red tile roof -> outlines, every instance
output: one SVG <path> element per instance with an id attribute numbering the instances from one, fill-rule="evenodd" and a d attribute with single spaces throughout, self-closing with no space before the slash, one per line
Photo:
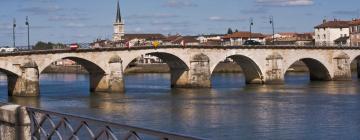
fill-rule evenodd
<path id="1" fill-rule="evenodd" d="M 336 20 L 332 21 L 328 21 L 321 24 L 317 26 L 314 27 L 316 28 L 348 28 L 350 23 L 350 21 L 345 21 Z"/>
<path id="2" fill-rule="evenodd" d="M 165 38 L 165 36 L 161 34 L 125 34 L 125 40 L 131 40 L 136 38 L 140 39 L 153 40 L 161 40 Z"/>
<path id="3" fill-rule="evenodd" d="M 182 36 L 172 41 L 172 43 L 179 44 L 181 44 L 181 42 L 188 43 L 200 43 L 198 40 L 197 41 L 195 36 Z"/>
<path id="4" fill-rule="evenodd" d="M 228 34 L 223 37 L 223 39 L 238 38 L 249 38 L 250 36 L 250 32 L 236 32 L 232 34 Z M 251 37 L 254 38 L 265 38 L 265 35 L 264 35 L 260 33 L 251 33 Z"/>
<path id="5" fill-rule="evenodd" d="M 350 23 L 351 27 L 352 26 L 360 25 L 360 19 L 354 19 L 356 20 L 352 20 Z"/>

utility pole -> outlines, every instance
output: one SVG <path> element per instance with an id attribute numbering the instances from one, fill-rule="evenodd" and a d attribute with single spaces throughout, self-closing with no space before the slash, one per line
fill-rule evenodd
<path id="1" fill-rule="evenodd" d="M 16 20 L 14 17 L 13 22 L 13 45 L 14 49 L 16 46 L 15 41 L 16 43 L 15 38 L 15 32 L 16 24 Z"/>
<path id="2" fill-rule="evenodd" d="M 253 20 L 253 18 L 250 18 L 250 33 L 249 40 L 253 39 L 252 38 L 252 26 L 254 25 Z"/>
<path id="3" fill-rule="evenodd" d="M 28 50 L 30 50 L 30 36 L 29 23 L 28 16 L 26 16 L 26 20 L 25 24 L 27 27 L 27 36 L 28 34 L 27 38 L 28 36 L 27 40 L 28 46 Z"/>
<path id="4" fill-rule="evenodd" d="M 270 16 L 270 23 L 272 26 L 272 37 L 273 45 L 275 45 L 275 37 L 274 24 L 274 20 L 273 16 Z"/>

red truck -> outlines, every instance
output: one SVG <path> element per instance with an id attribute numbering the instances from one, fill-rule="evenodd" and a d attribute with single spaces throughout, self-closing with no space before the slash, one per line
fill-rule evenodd
<path id="1" fill-rule="evenodd" d="M 71 50 L 77 50 L 79 47 L 79 45 L 77 44 L 71 44 L 70 47 Z"/>

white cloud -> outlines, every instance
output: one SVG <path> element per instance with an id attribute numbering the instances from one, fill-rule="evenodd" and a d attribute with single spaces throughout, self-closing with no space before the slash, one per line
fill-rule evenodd
<path id="1" fill-rule="evenodd" d="M 257 3 L 261 5 L 276 6 L 306 6 L 313 5 L 314 3 L 314 1 L 312 0 L 256 0 Z"/>
<path id="2" fill-rule="evenodd" d="M 157 19 L 162 18 L 160 19 L 168 18 L 172 18 L 179 17 L 179 16 L 175 14 L 165 13 L 156 13 L 152 14 L 137 14 L 131 15 L 126 17 L 126 19 L 153 19 L 151 18 Z"/>
<path id="3" fill-rule="evenodd" d="M 217 16 L 210 16 L 212 17 L 208 17 L 208 20 L 212 21 L 225 22 L 239 22 L 247 20 L 246 18 L 240 18 L 242 17 L 238 18 L 228 18 Z"/>
<path id="4" fill-rule="evenodd" d="M 49 17 L 49 21 L 80 21 L 87 20 L 90 18 L 78 16 L 71 16 L 61 15 L 59 16 L 51 16 Z"/>
<path id="5" fill-rule="evenodd" d="M 26 12 L 36 14 L 48 14 L 52 12 L 58 12 L 63 10 L 63 9 L 57 6 L 51 6 L 47 7 L 37 7 L 21 8 L 17 10 L 21 12 Z"/>
<path id="6" fill-rule="evenodd" d="M 198 5 L 196 4 L 191 0 L 167 0 L 165 4 L 166 7 L 171 7 L 175 8 L 174 7 L 178 8 L 189 7 L 195 7 Z"/>

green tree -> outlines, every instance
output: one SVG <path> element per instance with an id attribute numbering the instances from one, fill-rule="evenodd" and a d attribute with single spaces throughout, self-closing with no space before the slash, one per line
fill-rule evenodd
<path id="1" fill-rule="evenodd" d="M 231 28 L 228 28 L 227 34 L 233 34 L 233 32 Z"/>
<path id="2" fill-rule="evenodd" d="M 44 42 L 40 41 L 36 43 L 36 45 L 32 48 L 35 50 L 44 50 L 53 49 L 53 44 L 49 42 L 50 43 L 46 43 Z"/>

